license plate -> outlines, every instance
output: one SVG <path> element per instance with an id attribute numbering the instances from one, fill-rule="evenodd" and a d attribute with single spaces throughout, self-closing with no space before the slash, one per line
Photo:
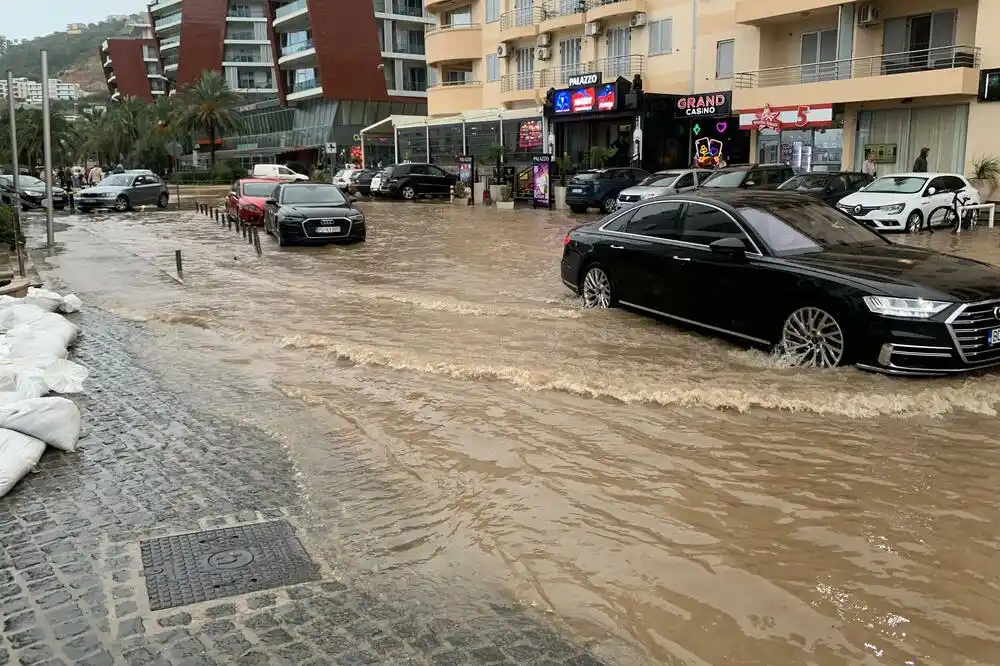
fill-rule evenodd
<path id="1" fill-rule="evenodd" d="M 316 227 L 316 233 L 325 234 L 339 233 L 341 230 L 341 226 L 337 225 L 338 226 L 320 227 Z"/>
<path id="2" fill-rule="evenodd" d="M 988 344 L 993 345 L 1000 344 L 1000 328 L 990 331 L 988 338 Z"/>
<path id="3" fill-rule="evenodd" d="M 381 179 L 376 178 L 371 181 L 370 186 L 373 189 L 378 189 L 381 183 Z"/>
<path id="4" fill-rule="evenodd" d="M 580 188 L 572 188 L 571 191 L 573 193 L 581 193 L 584 191 Z"/>

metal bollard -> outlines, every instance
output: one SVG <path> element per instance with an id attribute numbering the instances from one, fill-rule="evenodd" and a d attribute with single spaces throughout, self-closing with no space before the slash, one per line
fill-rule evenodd
<path id="1" fill-rule="evenodd" d="M 175 250 L 175 259 L 177 272 L 179 275 L 183 273 L 182 260 L 182 255 L 181 250 L 177 249 L 179 250 Z"/>
<path id="2" fill-rule="evenodd" d="M 248 243 L 249 245 L 253 245 L 254 241 L 253 240 L 253 234 L 255 229 L 256 228 L 252 226 L 248 226 L 247 229 L 247 237 Z"/>
<path id="3" fill-rule="evenodd" d="M 229 218 L 228 222 L 228 226 L 229 230 L 232 230 L 233 228 L 233 219 L 231 218 Z"/>
<path id="4" fill-rule="evenodd" d="M 259 233 L 259 229 L 256 227 L 254 227 L 253 232 L 253 240 L 256 253 L 258 257 L 262 256 L 262 249 L 260 241 Z"/>
<path id="5" fill-rule="evenodd" d="M 241 225 L 240 232 L 242 235 L 243 239 L 246 239 L 247 235 L 247 229 L 246 225 Z"/>

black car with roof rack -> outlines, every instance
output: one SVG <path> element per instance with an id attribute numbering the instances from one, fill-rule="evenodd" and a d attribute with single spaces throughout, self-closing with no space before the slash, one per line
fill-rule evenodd
<path id="1" fill-rule="evenodd" d="M 706 188 L 697 191 L 648 199 L 570 231 L 565 238 L 561 269 L 562 282 L 582 296 L 585 307 L 624 306 L 764 347 L 774 348 L 793 364 L 825 368 L 849 364 L 890 374 L 925 376 L 980 370 L 1000 364 L 1000 267 L 915 246 L 896 244 L 841 211 L 811 197 L 795 193 Z"/>

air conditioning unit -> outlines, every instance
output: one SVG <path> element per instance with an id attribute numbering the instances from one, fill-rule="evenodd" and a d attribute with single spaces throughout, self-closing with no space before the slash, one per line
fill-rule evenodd
<path id="1" fill-rule="evenodd" d="M 548 47 L 539 47 L 536 51 L 536 55 L 539 60 L 549 60 L 551 57 L 551 49 Z"/>
<path id="2" fill-rule="evenodd" d="M 647 14 L 643 12 L 639 12 L 631 17 L 629 24 L 631 28 L 637 28 L 641 27 L 646 26 L 647 22 Z"/>
<path id="3" fill-rule="evenodd" d="M 547 47 L 550 45 L 551 35 L 548 33 L 542 33 L 537 36 L 536 45 L 539 47 Z"/>
<path id="4" fill-rule="evenodd" d="M 510 51 L 506 43 L 500 43 L 497 47 L 496 51 L 498 58 L 506 58 L 510 56 Z"/>
<path id="5" fill-rule="evenodd" d="M 589 37 L 595 36 L 599 34 L 601 30 L 601 26 L 599 22 L 588 22 L 585 26 L 585 35 Z"/>
<path id="6" fill-rule="evenodd" d="M 874 25 L 878 22 L 879 16 L 878 10 L 874 5 L 869 4 L 859 6 L 857 18 L 858 25 L 864 27 L 869 27 Z"/>

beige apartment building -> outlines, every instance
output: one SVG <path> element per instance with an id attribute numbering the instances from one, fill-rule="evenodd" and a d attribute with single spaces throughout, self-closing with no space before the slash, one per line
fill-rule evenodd
<path id="1" fill-rule="evenodd" d="M 699 93 L 725 93 L 734 123 L 749 134 L 749 158 L 754 161 L 791 163 L 798 171 L 860 167 L 866 147 L 876 152 L 880 174 L 907 171 L 923 146 L 930 148 L 930 169 L 969 172 L 975 157 L 1000 154 L 1000 54 L 1000 43 L 993 44 L 1000 21 L 1000 0 L 871 0 L 847 3 L 827 0 L 424 0 L 424 8 L 437 22 L 425 37 L 429 73 L 428 112 L 433 117 L 482 115 L 488 109 L 523 114 L 536 107 L 541 117 L 548 89 L 570 88 L 573 75 L 600 73 L 604 82 L 641 75 L 645 91 L 687 97 Z"/>

